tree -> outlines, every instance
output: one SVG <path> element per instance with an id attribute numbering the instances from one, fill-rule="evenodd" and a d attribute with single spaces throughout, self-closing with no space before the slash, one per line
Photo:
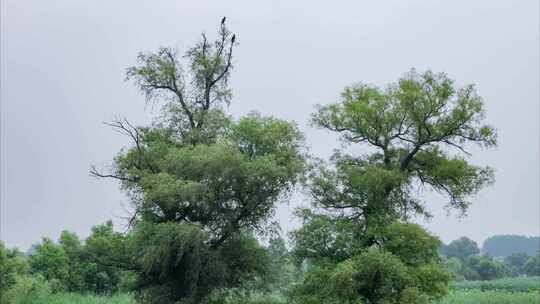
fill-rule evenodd
<path id="1" fill-rule="evenodd" d="M 493 181 L 493 170 L 488 167 L 481 167 L 470 164 L 466 157 L 470 155 L 467 151 L 468 144 L 476 144 L 486 148 L 496 146 L 496 134 L 492 127 L 483 123 L 485 113 L 482 100 L 472 85 L 456 88 L 453 81 L 444 74 L 435 74 L 430 71 L 420 74 L 413 70 L 394 84 L 385 89 L 362 84 L 347 87 L 343 93 L 341 102 L 318 107 L 312 121 L 315 126 L 338 133 L 345 144 L 362 144 L 370 148 L 367 154 L 357 156 L 337 151 L 332 158 L 333 167 L 323 163 L 316 165 L 310 176 L 308 186 L 312 198 L 314 211 L 300 211 L 304 224 L 295 234 L 298 251 L 306 253 L 305 257 L 332 263 L 344 263 L 367 248 L 380 246 L 385 227 L 397 221 L 402 221 L 416 215 L 429 215 L 422 200 L 418 197 L 416 189 L 429 189 L 445 194 L 449 198 L 448 207 L 465 213 L 470 205 L 469 197 Z M 430 295 L 420 286 L 414 291 L 408 288 L 407 295 L 411 299 L 416 292 L 419 297 Z M 439 269 L 438 263 L 430 263 L 432 269 Z M 440 284 L 445 285 L 447 281 L 442 274 Z M 388 303 L 395 303 L 396 299 L 389 296 Z M 409 266 L 419 272 L 421 267 Z M 416 288 L 412 285 L 405 287 Z"/>
<path id="2" fill-rule="evenodd" d="M 28 270 L 28 264 L 24 259 L 21 253 L 16 249 L 9 249 L 5 247 L 4 243 L 0 240 L 0 297 L 11 287 L 16 283 L 16 278 L 21 275 L 26 274 Z"/>
<path id="3" fill-rule="evenodd" d="M 82 259 L 82 253 L 83 247 L 78 237 L 75 233 L 67 231 L 62 231 L 59 240 L 59 245 L 63 250 L 68 260 L 68 275 L 64 283 L 67 291 L 74 292 L 86 290 L 84 282 L 83 272 L 84 262 Z"/>
<path id="4" fill-rule="evenodd" d="M 504 259 L 505 263 L 509 266 L 512 271 L 513 272 L 519 275 L 524 273 L 524 267 L 530 257 L 525 253 L 523 252 L 519 252 L 521 253 L 514 253 Z"/>
<path id="5" fill-rule="evenodd" d="M 459 259 L 454 257 L 455 258 L 443 258 L 443 260 L 444 268 L 451 273 L 453 281 L 461 281 L 465 280 L 464 269 L 463 261 Z"/>
<path id="6" fill-rule="evenodd" d="M 121 267 L 125 265 L 129 268 L 132 264 L 132 260 L 127 249 L 126 238 L 123 234 L 113 230 L 113 225 L 112 221 L 107 221 L 106 223 L 92 227 L 91 234 L 86 240 L 81 252 L 80 269 L 84 282 L 84 290 L 90 291 L 100 294 L 112 294 L 118 291 L 123 278 L 126 276 L 126 270 Z"/>
<path id="7" fill-rule="evenodd" d="M 497 279 L 503 277 L 506 273 L 506 267 L 502 262 L 496 261 L 491 257 L 486 255 L 481 256 L 473 256 L 468 259 L 466 263 L 466 266 L 468 269 L 465 276 L 468 280 L 490 280 Z"/>
<path id="8" fill-rule="evenodd" d="M 43 238 L 42 242 L 33 246 L 32 253 L 29 258 L 30 273 L 42 275 L 44 279 L 50 282 L 54 291 L 58 291 L 67 290 L 68 286 L 67 282 L 69 278 L 69 260 L 63 248 L 47 238 Z"/>
<path id="9" fill-rule="evenodd" d="M 529 276 L 540 276 L 540 251 L 534 256 L 530 257 L 524 266 L 524 272 Z"/>
<path id="10" fill-rule="evenodd" d="M 265 270 L 265 258 L 254 238 L 255 233 L 263 232 L 275 210 L 276 202 L 284 198 L 294 186 L 304 168 L 303 153 L 303 137 L 295 125 L 278 119 L 265 117 L 253 113 L 237 120 L 226 115 L 222 106 L 230 102 L 231 93 L 228 83 L 231 68 L 235 37 L 222 22 L 217 40 L 211 44 L 204 33 L 201 41 L 185 53 L 186 65 L 182 66 L 174 49 L 162 48 L 155 54 L 140 54 L 138 65 L 129 69 L 127 75 L 150 100 L 164 100 L 163 114 L 151 127 L 135 127 L 125 119 L 109 123 L 113 128 L 131 138 L 133 146 L 119 154 L 115 159 L 112 172 L 104 173 L 94 168 L 90 171 L 94 176 L 115 178 L 120 181 L 124 190 L 130 195 L 133 206 L 132 230 L 126 244 L 127 250 L 132 250 L 134 259 L 127 266 L 138 274 L 137 288 L 142 291 L 140 298 L 160 303 L 183 301 L 187 303 L 202 301 L 216 289 L 243 286 L 247 281 L 257 279 Z"/>
<path id="11" fill-rule="evenodd" d="M 523 252 L 530 256 L 535 255 L 540 248 L 540 237 L 531 237 L 515 235 L 497 235 L 490 237 L 484 241 L 482 251 L 485 253 L 495 257 L 505 257 L 509 256 L 514 253 Z"/>
<path id="12" fill-rule="evenodd" d="M 453 258 L 454 257 L 464 261 L 471 256 L 476 255 L 481 252 L 480 251 L 476 242 L 466 237 L 462 237 L 457 240 L 452 241 L 447 246 L 442 246 L 441 250 L 444 255 L 449 258 Z"/>
<path id="13" fill-rule="evenodd" d="M 299 268 L 294 264 L 294 258 L 288 248 L 285 241 L 281 235 L 277 234 L 270 238 L 267 249 L 271 260 L 270 267 L 268 290 L 274 292 L 279 292 L 286 295 L 298 279 L 300 272 Z"/>

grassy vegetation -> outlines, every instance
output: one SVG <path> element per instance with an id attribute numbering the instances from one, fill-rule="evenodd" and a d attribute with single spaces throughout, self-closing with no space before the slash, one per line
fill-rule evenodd
<path id="1" fill-rule="evenodd" d="M 505 278 L 489 281 L 470 281 L 456 282 L 452 283 L 452 289 L 457 290 L 470 290 L 493 291 L 519 292 L 540 291 L 540 277 L 520 277 L 518 278 Z"/>
<path id="2" fill-rule="evenodd" d="M 86 295 L 70 293 L 59 293 L 57 294 L 49 294 L 38 297 L 30 297 L 14 302 L 17 304 L 135 304 L 134 299 L 129 295 L 125 294 L 112 296 L 112 297 L 90 295 Z"/>
<path id="3" fill-rule="evenodd" d="M 491 281 L 479 281 L 457 282 L 452 285 L 452 292 L 440 302 L 433 304 L 540 304 L 540 277 L 530 277 L 528 278 L 508 278 Z M 128 294 L 120 294 L 111 297 L 70 293 L 52 293 L 49 286 L 40 279 L 25 277 L 19 279 L 17 285 L 0 302 L 10 304 L 124 304 L 135 304 L 133 297 Z M 253 293 L 244 295 L 231 293 L 217 297 L 211 302 L 215 304 L 283 304 L 287 302 L 285 298 L 277 294 L 267 294 Z"/>
<path id="4" fill-rule="evenodd" d="M 439 304 L 536 304 L 540 303 L 540 294 L 537 292 L 522 292 L 516 293 L 501 291 L 492 291 L 470 290 L 453 291 L 449 296 L 445 297 Z"/>
<path id="5" fill-rule="evenodd" d="M 437 304 L 536 304 L 540 303 L 540 295 L 537 291 L 523 292 L 489 291 L 473 290 L 456 290 Z M 111 304 L 136 304 L 131 296 L 126 294 L 109 297 L 86 295 L 67 293 L 61 293 L 59 294 L 50 294 L 46 296 L 37 298 L 27 299 L 21 302 L 17 302 L 17 304 Z M 280 299 L 269 297 L 265 297 L 260 295 L 250 299 L 245 299 L 238 301 L 230 299 L 225 303 L 246 304 L 278 304 L 285 303 Z"/>

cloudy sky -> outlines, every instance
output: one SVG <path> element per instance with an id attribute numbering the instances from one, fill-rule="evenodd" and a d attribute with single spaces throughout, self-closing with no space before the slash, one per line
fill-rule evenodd
<path id="1" fill-rule="evenodd" d="M 360 81 L 383 86 L 395 80 L 411 68 L 448 73 L 459 84 L 475 83 L 487 106 L 487 120 L 499 130 L 499 147 L 488 151 L 473 148 L 472 163 L 495 166 L 497 182 L 474 198 L 468 217 L 461 219 L 443 210 L 444 200 L 436 195 L 425 198 L 436 217 L 422 224 L 446 241 L 467 235 L 480 242 L 494 233 L 538 235 L 540 229 L 539 188 L 539 0 L 438 1 L 434 0 L 354 1 L 240 1 L 28 0 L 3 0 L 1 15 L 1 238 L 9 245 L 25 249 L 43 236 L 56 237 L 65 228 L 86 237 L 91 226 L 112 218 L 121 225 L 128 201 L 113 181 L 94 179 L 87 174 L 91 165 L 108 165 L 115 154 L 129 142 L 101 123 L 120 116 L 144 125 L 151 119 L 153 110 L 131 84 L 124 82 L 125 69 L 134 64 L 138 51 L 154 51 L 160 46 L 175 46 L 183 50 L 198 39 L 201 31 L 214 34 L 221 17 L 227 15 L 229 25 L 239 41 L 232 80 L 234 98 L 229 110 L 235 117 L 252 111 L 296 121 L 305 132 L 313 154 L 326 158 L 337 145 L 334 135 L 310 128 L 307 122 L 315 104 L 335 102 L 344 86 Z M 307 202 L 297 194 L 290 204 L 281 206 L 276 216 L 287 231 L 296 225 L 290 214 L 293 207 Z"/>

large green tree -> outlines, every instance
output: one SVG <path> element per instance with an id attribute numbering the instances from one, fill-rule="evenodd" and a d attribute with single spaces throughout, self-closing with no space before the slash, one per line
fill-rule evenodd
<path id="1" fill-rule="evenodd" d="M 11 287 L 16 283 L 17 276 L 23 275 L 28 272 L 28 264 L 23 255 L 23 254 L 16 249 L 10 249 L 5 247 L 4 243 L 0 240 L 0 302 L 2 299 L 2 295 Z"/>
<path id="2" fill-rule="evenodd" d="M 69 259 L 63 247 L 58 245 L 50 239 L 46 238 L 43 238 L 41 243 L 35 244 L 31 249 L 31 253 L 28 259 L 31 274 L 38 274 L 43 276 L 43 278 L 50 282 L 54 291 L 63 291 L 68 289 L 66 282 L 70 279 Z"/>
<path id="3" fill-rule="evenodd" d="M 303 170 L 303 137 L 295 125 L 281 120 L 252 114 L 236 120 L 226 114 L 223 107 L 231 101 L 231 90 L 228 85 L 229 76 L 233 66 L 233 51 L 236 44 L 235 37 L 227 28 L 223 18 L 216 41 L 211 42 L 203 33 L 201 41 L 187 51 L 182 64 L 175 49 L 162 47 L 157 53 L 139 55 L 139 64 L 128 69 L 127 75 L 150 100 L 163 103 L 163 114 L 149 127 L 136 127 L 124 119 L 109 123 L 113 128 L 131 138 L 133 145 L 116 156 L 112 172 L 104 172 L 93 168 L 91 174 L 100 177 L 110 177 L 121 181 L 122 187 L 131 197 L 134 213 L 131 223 L 133 228 L 125 246 L 134 253 L 131 267 L 138 273 L 137 289 L 142 291 L 140 299 L 162 303 L 203 301 L 215 289 L 241 286 L 264 274 L 269 262 L 253 235 L 265 230 L 278 202 L 293 188 Z"/>
<path id="4" fill-rule="evenodd" d="M 313 203 L 313 209 L 299 211 L 305 225 L 294 233 L 297 252 L 301 258 L 306 258 L 315 263 L 353 263 L 364 258 L 374 261 L 393 260 L 386 256 L 387 232 L 384 227 L 417 215 L 429 215 L 425 203 L 419 195 L 418 189 L 434 190 L 448 197 L 448 207 L 464 213 L 470 204 L 469 198 L 493 180 L 492 168 L 472 165 L 468 160 L 468 144 L 476 144 L 486 148 L 496 145 L 496 134 L 492 127 L 483 123 L 485 112 L 482 100 L 472 84 L 459 89 L 446 74 L 418 73 L 413 70 L 385 89 L 363 84 L 347 87 L 343 93 L 341 102 L 320 106 L 313 116 L 313 125 L 339 134 L 345 144 L 365 147 L 366 153 L 358 156 L 344 151 L 337 151 L 332 158 L 333 166 L 325 164 L 316 165 L 309 180 L 309 188 Z M 407 283 L 400 288 L 411 302 L 414 294 L 418 293 L 418 298 L 426 296 L 435 297 L 440 295 L 439 289 L 425 288 L 424 284 L 446 284 L 448 278 L 442 274 L 433 281 L 420 284 Z M 357 289 L 356 296 L 368 303 L 398 303 L 401 295 L 386 298 L 372 297 Z M 431 256 L 426 262 L 435 270 L 439 265 L 429 246 L 410 251 L 413 257 Z M 411 233 L 409 229 L 396 229 L 395 235 L 406 235 Z M 413 247 L 421 233 L 410 239 Z M 382 251 L 365 251 L 371 247 L 382 248 Z M 410 268 L 420 271 L 422 263 Z M 402 257 L 397 257 L 403 263 L 407 263 Z M 375 289 L 369 293 L 380 294 Z M 409 287 L 418 288 L 414 293 Z M 384 263 L 373 263 L 374 267 Z"/>
<path id="5" fill-rule="evenodd" d="M 454 257 L 464 261 L 468 258 L 472 256 L 476 255 L 480 253 L 480 249 L 478 248 L 478 244 L 473 240 L 466 237 L 462 237 L 458 239 L 451 242 L 447 245 L 442 246 L 441 249 L 442 254 L 449 258 L 453 258 Z"/>

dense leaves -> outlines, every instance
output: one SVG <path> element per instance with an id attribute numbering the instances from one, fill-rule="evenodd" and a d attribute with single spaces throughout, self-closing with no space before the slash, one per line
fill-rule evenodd
<path id="1" fill-rule="evenodd" d="M 534 256 L 530 257 L 524 266 L 524 273 L 530 276 L 540 276 L 540 251 Z"/>
<path id="2" fill-rule="evenodd" d="M 128 279 L 129 274 L 119 267 L 127 262 L 125 252 L 121 252 L 121 248 L 125 247 L 123 235 L 113 231 L 112 222 L 107 223 L 93 227 L 91 235 L 82 243 L 74 232 L 62 231 L 58 244 L 46 238 L 40 243 L 34 245 L 30 252 L 28 259 L 30 273 L 38 275 L 47 280 L 53 291 L 82 292 L 91 292 L 101 294 L 111 294 L 119 290 L 123 281 Z"/>
<path id="3" fill-rule="evenodd" d="M 475 143 L 485 147 L 495 146 L 496 136 L 493 128 L 482 123 L 484 115 L 483 103 L 473 87 L 455 88 L 454 83 L 444 74 L 425 73 L 419 74 L 413 70 L 395 84 L 390 85 L 386 90 L 362 84 L 346 88 L 342 96 L 342 102 L 319 107 L 313 118 L 314 125 L 340 134 L 345 143 L 352 144 L 364 144 L 375 149 L 373 153 L 359 157 L 355 157 L 338 153 L 334 157 L 335 169 L 321 169 L 313 175 L 311 189 L 316 206 L 354 218 L 361 218 L 368 222 L 371 218 L 405 216 L 410 213 L 425 213 L 420 200 L 414 196 L 411 187 L 417 183 L 445 194 L 449 197 L 449 206 L 465 212 L 469 204 L 467 197 L 477 192 L 492 181 L 492 169 L 470 165 L 462 156 L 449 154 L 450 148 L 467 155 L 465 144 Z M 373 212 L 381 207 L 384 212 Z"/>
<path id="4" fill-rule="evenodd" d="M 25 274 L 28 270 L 28 265 L 22 254 L 18 250 L 14 249 L 9 249 L 5 247 L 4 243 L 0 240 L 0 295 L 4 294 L 7 290 L 15 284 L 17 275 Z"/>
<path id="5" fill-rule="evenodd" d="M 333 260 L 323 256 L 316 258 L 312 256 L 310 260 L 314 265 L 310 267 L 302 285 L 298 286 L 293 293 L 294 297 L 301 303 L 382 303 L 419 303 L 440 297 L 446 294 L 447 286 L 450 276 L 439 264 L 438 252 L 439 240 L 428 234 L 419 225 L 395 223 L 378 232 L 377 245 L 368 248 L 353 250 L 348 257 L 343 259 L 337 263 Z"/>
<path id="6" fill-rule="evenodd" d="M 112 172 L 102 173 L 94 168 L 91 174 L 101 177 L 111 177 L 121 181 L 123 189 L 130 195 L 133 206 L 132 230 L 124 248 L 132 253 L 131 265 L 121 265 L 138 273 L 136 284 L 142 302 L 169 303 L 190 303 L 203 301 L 218 289 L 243 287 L 249 282 L 255 287 L 267 272 L 268 258 L 253 236 L 266 234 L 277 203 L 286 198 L 304 172 L 303 136 L 294 124 L 253 113 L 236 120 L 225 114 L 223 106 L 229 103 L 232 95 L 228 83 L 232 62 L 235 37 L 222 21 L 216 41 L 210 43 L 204 33 L 201 41 L 186 52 L 184 66 L 177 57 L 177 50 L 162 47 L 156 54 L 140 54 L 138 65 L 128 69 L 127 75 L 150 100 L 163 103 L 163 114 L 150 127 L 135 127 L 125 119 L 109 123 L 114 129 L 132 139 L 133 146 L 119 153 L 115 159 Z"/>
<path id="7" fill-rule="evenodd" d="M 531 237 L 515 235 L 495 235 L 485 240 L 482 248 L 483 252 L 495 257 L 505 257 L 509 256 L 514 253 L 518 253 L 523 252 L 530 256 L 534 256 L 540 249 L 540 237 Z"/>
<path id="8" fill-rule="evenodd" d="M 462 237 L 458 239 L 451 242 L 447 245 L 442 246 L 441 249 L 442 254 L 449 258 L 457 258 L 463 261 L 472 256 L 481 252 L 476 242 L 466 237 Z"/>
<path id="9" fill-rule="evenodd" d="M 496 144 L 496 135 L 493 128 L 483 123 L 484 114 L 483 103 L 472 85 L 458 89 L 446 75 L 427 72 L 420 74 L 413 70 L 387 89 L 361 84 L 345 88 L 341 102 L 319 107 L 312 120 L 315 126 L 338 133 L 345 144 L 362 144 L 369 148 L 367 154 L 356 156 L 338 150 L 331 159 L 331 165 L 323 163 L 314 164 L 308 183 L 314 209 L 298 210 L 304 225 L 293 233 L 296 257 L 317 264 L 296 295 L 308 304 L 314 296 L 306 293 L 319 289 L 323 290 L 318 301 L 340 299 L 341 303 L 424 303 L 445 294 L 450 276 L 442 268 L 438 258 L 439 241 L 417 226 L 399 223 L 417 215 L 430 215 L 416 189 L 434 190 L 448 196 L 448 206 L 465 213 L 470 203 L 468 198 L 493 181 L 492 168 L 474 166 L 467 161 L 467 144 L 472 143 L 489 148 Z M 334 277 L 330 274 L 321 275 L 325 270 L 335 274 L 338 281 L 341 298 L 321 283 Z"/>

